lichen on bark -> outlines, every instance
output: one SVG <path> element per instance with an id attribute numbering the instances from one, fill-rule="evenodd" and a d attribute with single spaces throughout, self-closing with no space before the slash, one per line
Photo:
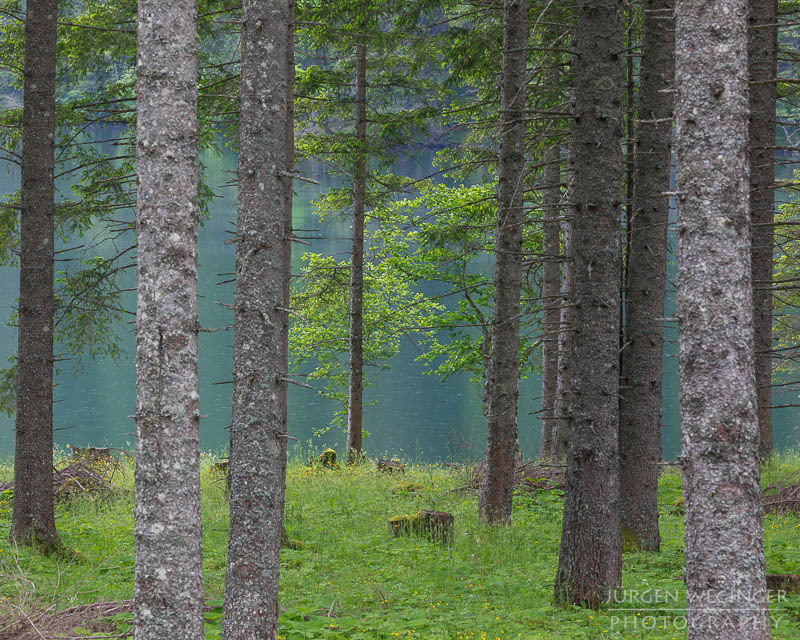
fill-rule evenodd
<path id="1" fill-rule="evenodd" d="M 749 221 L 747 26 L 747 0 L 724 0 L 714 3 L 678 0 L 676 15 L 676 86 L 678 242 L 678 309 L 681 433 L 681 459 L 684 473 L 687 618 L 690 640 L 766 639 L 770 637 L 760 499 L 759 434 L 756 411 Z"/>
<path id="2" fill-rule="evenodd" d="M 278 615 L 278 584 L 286 466 L 286 382 L 287 370 L 289 247 L 292 232 L 287 214 L 291 205 L 291 124 L 293 5 L 287 0 L 245 0 L 242 9 L 242 48 L 238 174 L 238 195 L 234 359 L 230 470 L 230 522 L 222 630 L 223 639 L 234 640 L 276 637 Z"/>
<path id="3" fill-rule="evenodd" d="M 169 3 L 140 0 L 138 15 L 137 107 L 137 176 L 138 289 L 136 335 L 137 411 L 135 536 L 134 625 L 136 640 L 195 639 L 203 635 L 201 557 L 201 531 L 198 428 L 200 420 L 197 369 L 197 224 L 200 216 L 197 204 L 197 92 L 196 1 L 174 0 Z"/>

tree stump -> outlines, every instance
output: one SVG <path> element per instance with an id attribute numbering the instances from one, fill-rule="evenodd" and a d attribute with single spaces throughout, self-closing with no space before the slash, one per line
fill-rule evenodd
<path id="1" fill-rule="evenodd" d="M 329 468 L 338 468 L 337 455 L 336 451 L 331 448 L 326 448 L 319 456 L 317 460 L 318 464 L 324 467 Z"/>
<path id="2" fill-rule="evenodd" d="M 382 459 L 377 462 L 377 469 L 382 472 L 389 473 L 394 473 L 396 472 L 405 473 L 406 465 L 400 462 L 384 459 Z"/>
<path id="3" fill-rule="evenodd" d="M 408 482 L 401 482 L 390 487 L 390 494 L 399 494 L 416 493 L 425 491 L 424 485 L 420 483 Z"/>
<path id="4" fill-rule="evenodd" d="M 409 515 L 398 515 L 389 519 L 388 524 L 390 533 L 395 537 L 403 535 L 414 535 L 426 538 L 432 541 L 448 543 L 452 541 L 454 521 L 454 517 L 451 513 L 426 510 L 421 510 L 415 514 Z"/>

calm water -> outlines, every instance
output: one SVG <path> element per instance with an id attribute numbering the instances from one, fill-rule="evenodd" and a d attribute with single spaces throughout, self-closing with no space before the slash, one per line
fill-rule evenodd
<path id="1" fill-rule="evenodd" d="M 378 401 L 376 406 L 365 407 L 365 427 L 372 435 L 364 442 L 368 455 L 402 455 L 419 461 L 480 456 L 484 448 L 485 430 L 478 389 L 463 376 L 443 382 L 423 374 L 423 367 L 414 361 L 418 349 L 408 340 L 388 371 L 370 374 L 374 384 L 366 393 L 366 402 Z M 116 363 L 103 359 L 88 362 L 84 373 L 74 378 L 68 369 L 57 376 L 54 438 L 60 446 L 106 445 L 130 448 L 134 438 L 135 382 L 132 323 L 119 329 L 128 357 Z M 233 283 L 218 285 L 234 268 L 234 246 L 224 244 L 236 214 L 235 189 L 221 187 L 231 179 L 228 171 L 235 169 L 235 159 L 230 155 L 220 159 L 208 159 L 208 178 L 220 195 L 199 234 L 199 312 L 202 325 L 207 328 L 231 326 L 233 313 L 217 302 L 232 303 Z M 232 387 L 213 383 L 231 380 L 233 332 L 200 333 L 200 412 L 208 417 L 201 422 L 201 445 L 204 450 L 220 450 L 227 446 Z M 328 423 L 335 407 L 311 391 L 290 385 L 289 432 L 304 447 L 342 446 L 344 435 L 333 431 L 318 439 L 312 431 Z M 301 252 L 309 250 L 345 256 L 349 246 L 347 225 L 321 225 L 313 214 L 309 201 L 332 184 L 330 177 L 318 173 L 319 187 L 298 182 L 294 208 L 294 224 L 297 228 L 321 230 L 322 239 L 313 241 L 311 247 L 295 244 L 294 267 L 298 266 Z M 668 324 L 664 330 L 668 345 L 664 360 L 664 458 L 671 459 L 677 455 L 679 444 L 675 326 Z M 527 456 L 538 451 L 540 426 L 534 412 L 539 408 L 540 380 L 534 373 L 520 385 L 520 441 Z M 4 322 L 18 293 L 17 271 L 0 268 L 0 317 Z M 782 447 L 793 443 L 797 432 L 795 410 L 775 410 L 776 445 Z M 429 172 L 431 157 L 425 154 L 412 159 L 399 159 L 397 170 L 416 178 Z M 0 458 L 13 454 L 13 419 L 0 414 Z M 16 331 L 4 325 L 0 325 L 0 363 L 16 351 Z M 18 186 L 18 174 L 0 167 L 0 193 L 8 193 Z M 796 401 L 797 393 L 787 392 L 775 398 L 775 405 Z M 674 313 L 674 294 L 668 295 L 667 317 Z M 133 311 L 135 298 L 131 293 L 127 305 Z M 132 272 L 127 286 L 135 285 Z"/>

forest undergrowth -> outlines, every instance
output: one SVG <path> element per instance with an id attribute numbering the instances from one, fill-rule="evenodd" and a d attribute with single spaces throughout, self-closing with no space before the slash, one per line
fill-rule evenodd
<path id="1" fill-rule="evenodd" d="M 279 639 L 353 640 L 415 638 L 426 640 L 552 640 L 621 638 L 686 639 L 683 582 L 683 523 L 680 470 L 668 466 L 661 475 L 659 494 L 662 553 L 625 553 L 623 559 L 623 590 L 600 611 L 552 606 L 551 601 L 559 544 L 563 492 L 557 489 L 519 488 L 516 493 L 511 527 L 490 529 L 477 525 L 477 499 L 471 470 L 435 464 L 409 464 L 405 475 L 379 473 L 373 462 L 339 470 L 305 465 L 298 455 L 288 468 L 285 523 L 293 547 L 282 549 Z M 130 631 L 134 565 L 133 540 L 133 460 L 122 455 L 112 494 L 91 492 L 56 503 L 57 526 L 67 552 L 49 557 L 8 543 L 11 518 L 11 492 L 0 493 L 0 638 L 127 637 Z M 202 459 L 203 527 L 206 638 L 220 638 L 228 514 L 224 477 L 214 466 L 219 457 L 208 453 Z M 767 569 L 770 574 L 800 574 L 800 549 L 797 544 L 800 517 L 791 513 L 764 516 Z M 444 544 L 416 537 L 393 537 L 388 530 L 388 518 L 422 509 L 449 511 L 456 518 L 452 543 Z M 800 594 L 771 593 L 772 637 L 797 638 Z M 800 451 L 779 454 L 763 471 L 764 487 L 782 487 L 800 480 Z M 13 478 L 13 468 L 0 463 L 0 484 Z M 397 491 L 400 481 L 423 485 L 420 491 Z M 69 453 L 61 451 L 56 458 L 65 465 Z"/>

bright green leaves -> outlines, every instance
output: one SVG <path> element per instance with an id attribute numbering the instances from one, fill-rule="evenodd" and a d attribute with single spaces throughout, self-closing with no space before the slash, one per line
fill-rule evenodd
<path id="1" fill-rule="evenodd" d="M 432 372 L 442 377 L 465 373 L 481 387 L 490 347 L 489 332 L 492 304 L 492 277 L 496 205 L 495 184 L 452 187 L 427 181 L 415 184 L 419 191 L 414 199 L 387 200 L 370 212 L 365 253 L 364 326 L 365 361 L 374 366 L 385 366 L 398 351 L 404 335 L 417 341 L 421 354 L 418 359 Z M 349 261 L 316 254 L 306 254 L 292 301 L 293 319 L 290 341 L 294 370 L 308 375 L 307 381 L 323 395 L 339 402 L 341 409 L 333 424 L 338 424 L 346 413 Z M 534 313 L 523 315 L 520 360 L 522 376 L 534 366 L 533 355 L 537 342 Z M 532 269 L 525 285 L 523 309 L 530 313 L 536 309 L 538 285 Z M 344 189 L 330 192 L 321 203 L 331 212 L 347 205 L 350 192 Z M 533 254 L 540 251 L 541 234 L 533 217 L 525 235 L 525 251 Z M 411 187 L 405 178 L 383 175 L 387 188 Z"/>
<path id="2" fill-rule="evenodd" d="M 338 261 L 333 257 L 310 253 L 303 255 L 302 280 L 295 289 L 292 301 L 293 319 L 290 334 L 290 348 L 293 370 L 307 373 L 307 382 L 315 386 L 321 395 L 337 402 L 341 407 L 331 422 L 338 427 L 347 408 L 347 393 L 348 313 L 349 261 Z M 364 360 L 367 365 L 382 367 L 399 352 L 401 341 L 408 336 L 423 342 L 431 339 L 431 331 L 425 328 L 428 318 L 442 307 L 438 303 L 413 290 L 413 282 L 403 277 L 390 260 L 379 260 L 364 263 L 364 315 L 363 328 Z"/>
<path id="3" fill-rule="evenodd" d="M 493 267 L 494 236 L 496 220 L 495 184 L 452 187 L 431 182 L 419 184 L 418 198 L 389 203 L 373 213 L 381 223 L 375 235 L 381 254 L 407 278 L 416 283 L 425 285 L 429 295 L 444 306 L 428 318 L 427 325 L 437 330 L 436 337 L 419 359 L 438 375 L 444 377 L 467 372 L 474 383 L 481 385 L 490 350 L 489 327 L 493 302 L 491 271 Z M 532 314 L 524 314 L 521 322 L 520 369 L 524 374 L 533 364 L 531 360 L 536 341 L 532 336 L 534 326 Z M 530 223 L 525 230 L 524 248 L 527 253 L 540 252 L 541 235 L 538 227 Z M 534 311 L 537 286 L 530 271 L 524 289 L 523 310 Z"/>

